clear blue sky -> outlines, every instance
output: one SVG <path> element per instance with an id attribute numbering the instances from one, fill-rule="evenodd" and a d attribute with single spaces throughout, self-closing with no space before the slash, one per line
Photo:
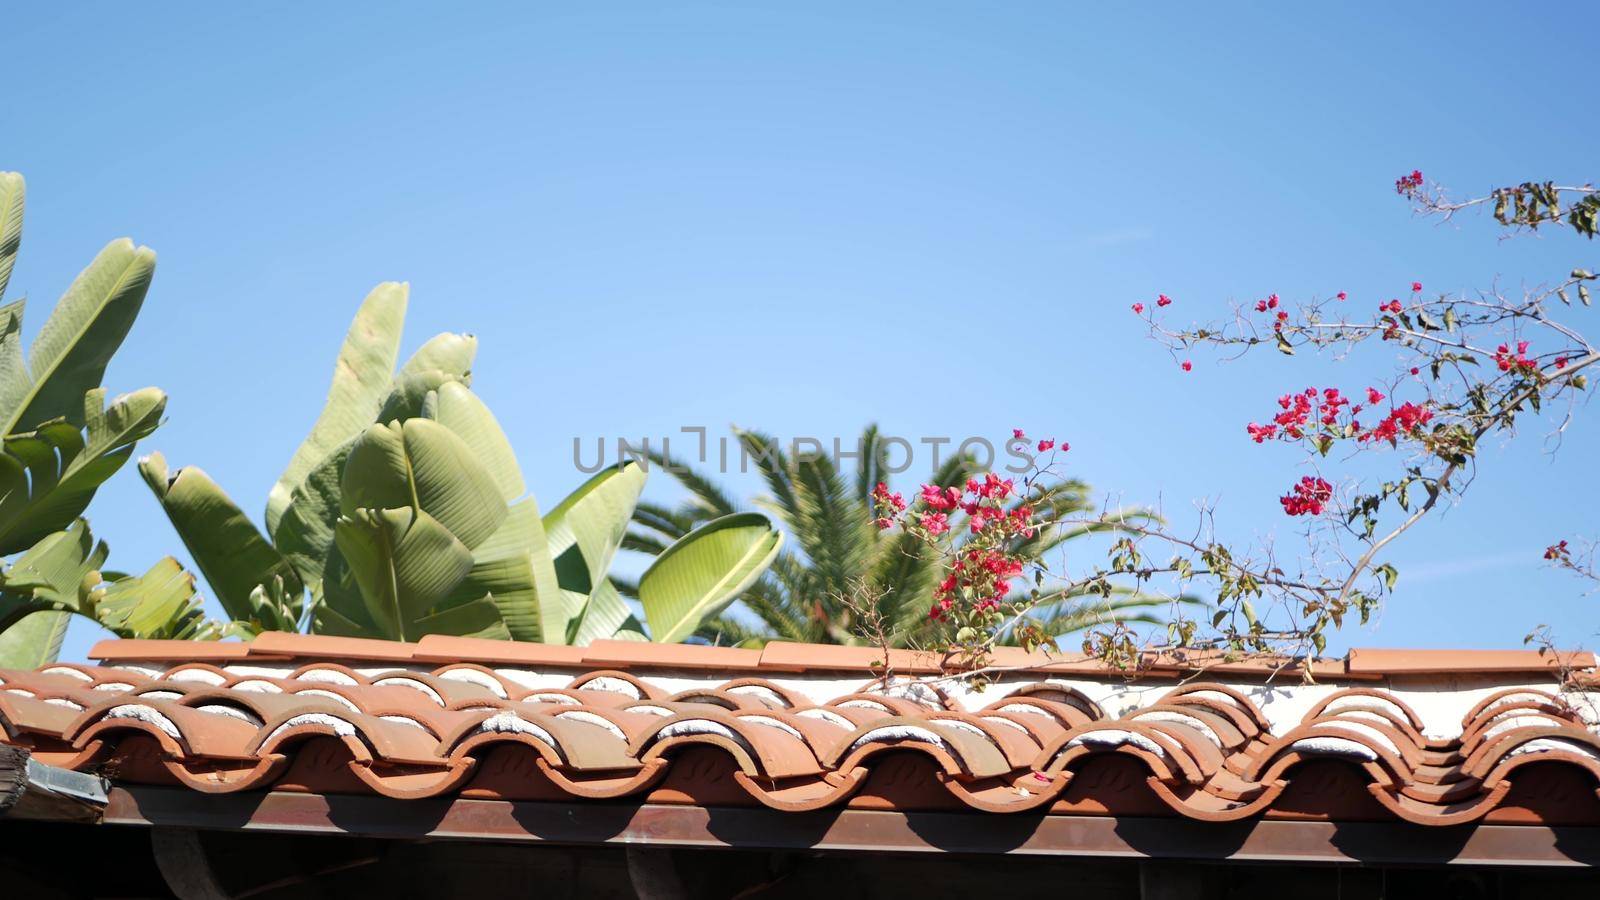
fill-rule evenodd
<path id="1" fill-rule="evenodd" d="M 1589 78 L 1558 58 L 1524 61 L 1525 43 L 1595 25 L 1592 5 L 1440 4 L 1403 11 L 1375 4 L 1150 6 L 1129 12 L 1053 4 L 372 4 L 32 3 L 6 11 L 7 86 L 0 94 L 0 164 L 29 178 L 28 228 L 11 292 L 30 296 L 31 333 L 64 285 L 107 239 L 128 234 L 161 254 L 145 312 L 107 376 L 114 392 L 154 383 L 170 391 L 169 422 L 143 447 L 206 469 L 253 512 L 319 410 L 333 356 L 357 301 L 380 279 L 413 283 L 407 350 L 443 329 L 481 336 L 475 387 L 496 410 L 547 506 L 582 481 L 571 462 L 572 437 L 669 435 L 685 424 L 756 426 L 783 435 L 853 436 L 869 419 L 900 435 L 1005 435 L 1015 424 L 1072 441 L 1073 472 L 1133 503 L 1218 498 L 1223 534 L 1238 541 L 1287 529 L 1274 497 L 1299 474 L 1294 451 L 1250 445 L 1242 430 L 1284 390 L 1328 379 L 1328 369 L 1265 359 L 1221 366 L 1199 355 L 1189 376 L 1143 337 L 1127 306 L 1163 290 L 1189 315 L 1236 298 L 1345 291 L 1374 303 L 1415 278 L 1442 290 L 1552 278 L 1594 260 L 1595 247 L 1565 236 L 1502 243 L 1483 219 L 1445 228 L 1412 220 L 1389 186 L 1413 166 L 1465 191 L 1528 178 L 1595 178 Z M 1544 621 L 1568 644 L 1594 644 L 1600 601 L 1537 563 L 1551 538 L 1595 531 L 1594 423 L 1582 423 L 1556 457 L 1542 455 L 1538 432 L 1485 454 L 1483 474 L 1462 505 L 1396 550 L 1402 586 L 1374 629 L 1348 631 L 1334 645 L 1510 647 Z M 136 568 L 182 548 L 131 466 L 101 492 L 91 515 L 119 567 Z M 81 656 L 97 630 L 77 625 L 66 653 Z"/>

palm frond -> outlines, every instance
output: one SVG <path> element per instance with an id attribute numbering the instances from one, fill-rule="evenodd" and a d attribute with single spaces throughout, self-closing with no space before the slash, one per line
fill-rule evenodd
<path id="1" fill-rule="evenodd" d="M 719 616 L 706 620 L 695 632 L 695 636 L 701 638 L 714 646 L 729 646 L 758 649 L 775 637 L 759 627 L 753 627 L 727 616 Z"/>
<path id="2" fill-rule="evenodd" d="M 852 496 L 843 479 L 827 454 L 807 454 L 792 461 L 793 483 L 799 515 L 791 529 L 810 563 L 820 587 L 830 594 L 842 594 L 851 589 L 852 581 L 862 576 L 875 538 L 867 507 Z"/>
<path id="3" fill-rule="evenodd" d="M 868 585 L 878 596 L 879 611 L 899 630 L 914 620 L 925 617 L 940 571 L 940 558 L 936 551 L 911 535 L 898 533 L 878 541 L 869 564 Z"/>
<path id="4" fill-rule="evenodd" d="M 1031 509 L 1035 521 L 1046 523 L 1030 536 L 1019 537 L 1012 542 L 1010 551 L 1025 559 L 1036 560 L 1049 550 L 1060 544 L 1053 538 L 1063 530 L 1062 526 L 1052 524 L 1068 517 L 1081 514 L 1093 506 L 1087 499 L 1088 485 L 1075 479 L 1054 482 L 1037 482 L 1009 505 L 1007 510 L 1012 511 L 1025 507 Z"/>
<path id="5" fill-rule="evenodd" d="M 878 426 L 874 423 L 868 425 L 863 431 L 858 450 L 862 454 L 857 469 L 856 491 L 858 500 L 865 506 L 870 507 L 872 493 L 877 483 L 888 482 L 888 446 L 882 441 Z"/>
<path id="6" fill-rule="evenodd" d="M 807 564 L 792 553 L 783 552 L 769 569 L 769 576 L 776 579 L 783 592 L 797 603 L 801 603 L 816 592 L 814 573 Z"/>
<path id="7" fill-rule="evenodd" d="M 658 556 L 666 551 L 669 544 L 656 536 L 636 531 L 627 531 L 624 536 L 620 545 L 621 549 L 634 551 L 653 556 Z"/>
<path id="8" fill-rule="evenodd" d="M 938 465 L 929 483 L 941 487 L 964 486 L 968 479 L 978 474 L 982 470 L 974 456 L 969 453 L 951 456 Z"/>
<path id="9" fill-rule="evenodd" d="M 659 504 L 641 500 L 636 504 L 632 518 L 634 524 L 656 532 L 670 541 L 678 540 L 693 530 L 697 523 L 692 512 L 688 510 L 674 510 Z"/>
<path id="10" fill-rule="evenodd" d="M 734 433 L 740 442 L 743 454 L 755 462 L 773 496 L 774 511 L 782 521 L 792 529 L 799 512 L 790 472 L 790 464 L 778 441 L 764 433 L 735 428 Z M 741 458 L 741 471 L 745 461 Z"/>
<path id="11" fill-rule="evenodd" d="M 741 598 L 743 605 L 763 623 L 769 637 L 801 642 L 815 642 L 824 631 L 801 599 L 783 587 L 780 582 L 768 576 L 762 576 Z"/>
<path id="12" fill-rule="evenodd" d="M 715 518 L 741 511 L 739 504 L 723 491 L 715 482 L 689 465 L 664 453 L 652 450 L 645 454 L 651 463 L 680 483 L 692 495 L 691 504 L 701 508 L 708 514 L 707 518 Z"/>

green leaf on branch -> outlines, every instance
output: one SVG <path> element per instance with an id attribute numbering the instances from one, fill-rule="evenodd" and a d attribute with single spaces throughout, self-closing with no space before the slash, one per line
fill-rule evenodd
<path id="1" fill-rule="evenodd" d="M 1390 563 L 1385 563 L 1375 568 L 1375 571 L 1381 578 L 1387 590 L 1392 592 L 1397 582 L 1399 575 L 1398 571 L 1394 565 Z"/>

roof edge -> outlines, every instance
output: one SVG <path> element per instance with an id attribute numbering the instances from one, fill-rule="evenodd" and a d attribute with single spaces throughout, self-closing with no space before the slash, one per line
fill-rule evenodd
<path id="1" fill-rule="evenodd" d="M 432 635 L 414 643 L 265 631 L 251 642 L 201 642 L 174 640 L 110 639 L 94 644 L 87 656 L 102 662 L 269 662 L 302 659 L 395 664 L 466 662 L 483 664 L 578 668 L 709 670 L 758 674 L 882 673 L 886 667 L 895 674 L 924 675 L 952 671 L 941 653 L 856 646 L 808 644 L 774 641 L 759 649 L 604 640 L 580 647 Z M 1400 676 L 1450 674 L 1593 673 L 1597 657 L 1586 651 L 1355 648 L 1344 657 L 1309 661 L 1309 675 L 1318 678 L 1372 680 Z M 1156 677 L 1185 675 L 1200 672 L 1250 677 L 1306 675 L 1307 662 L 1285 658 L 1253 657 L 1238 659 L 1210 651 L 1154 655 L 1145 659 L 1139 674 Z M 999 671 L 1094 676 L 1129 674 L 1094 657 L 997 647 L 990 662 Z"/>

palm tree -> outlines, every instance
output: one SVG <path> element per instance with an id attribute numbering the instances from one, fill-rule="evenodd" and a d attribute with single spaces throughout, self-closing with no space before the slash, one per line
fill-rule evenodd
<path id="1" fill-rule="evenodd" d="M 871 643 L 864 631 L 876 624 L 895 646 L 925 646 L 935 637 L 927 612 L 945 553 L 957 550 L 969 537 L 956 527 L 942 537 L 944 545 L 936 550 L 898 529 L 880 531 L 872 522 L 870 497 L 876 484 L 889 481 L 888 448 L 874 424 L 862 436 L 863 454 L 852 484 L 826 454 L 788 456 L 772 437 L 756 431 L 734 430 L 747 455 L 756 462 L 770 494 L 753 502 L 773 514 L 792 535 L 798 550 L 784 549 L 768 571 L 738 598 L 748 617 L 724 614 L 705 621 L 695 635 L 713 643 L 757 647 L 769 640 L 843 644 Z M 742 506 L 706 475 L 653 450 L 649 460 L 673 476 L 690 494 L 686 501 L 675 507 L 640 501 L 622 547 L 655 556 L 702 522 L 741 511 Z M 1045 581 L 1030 618 L 1054 638 L 1109 621 L 1160 623 L 1150 609 L 1171 600 L 1122 588 L 1109 598 Z M 1030 505 L 1041 520 L 1052 522 L 1091 511 L 1086 483 L 1072 479 L 1033 482 L 1012 503 Z M 1136 510 L 1070 528 L 1052 524 L 1016 541 L 1012 550 L 1027 561 L 1041 562 L 1068 541 L 1118 529 L 1113 519 L 1154 518 L 1150 512 Z M 969 454 L 946 459 L 928 481 L 941 487 L 962 485 L 980 470 Z M 1013 642 L 1015 627 L 1000 634 L 1001 643 Z M 630 596 L 634 586 L 619 582 L 619 590 Z"/>

